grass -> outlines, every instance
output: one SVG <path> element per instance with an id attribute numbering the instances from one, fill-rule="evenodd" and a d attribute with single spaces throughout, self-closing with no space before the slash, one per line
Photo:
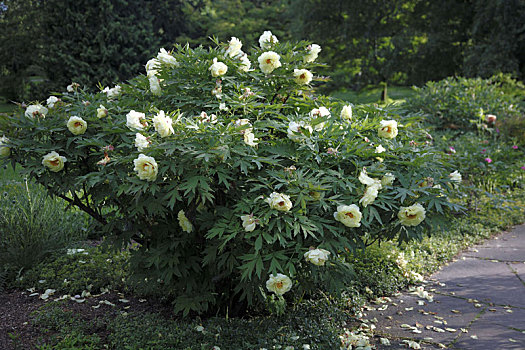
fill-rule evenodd
<path id="1" fill-rule="evenodd" d="M 16 107 L 16 105 L 12 103 L 9 103 L 5 97 L 1 96 L 0 97 L 0 113 L 9 113 L 13 111 Z"/>
<path id="2" fill-rule="evenodd" d="M 359 91 L 355 91 L 350 89 L 343 89 L 335 91 L 330 94 L 332 97 L 344 100 L 356 104 L 381 103 L 381 95 L 383 91 L 383 87 L 379 86 L 372 86 Z M 410 87 L 388 86 L 388 98 L 390 103 L 403 102 L 408 98 L 414 95 L 415 91 Z"/>

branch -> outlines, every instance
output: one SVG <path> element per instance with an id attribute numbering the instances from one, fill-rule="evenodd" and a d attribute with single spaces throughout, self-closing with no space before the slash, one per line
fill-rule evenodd
<path id="1" fill-rule="evenodd" d="M 66 195 L 60 194 L 55 193 L 56 196 L 63 199 L 69 203 L 76 206 L 91 216 L 99 222 L 104 225 L 106 225 L 107 221 L 98 213 L 91 208 L 82 203 L 75 193 L 74 195 L 74 199 L 67 197 Z"/>

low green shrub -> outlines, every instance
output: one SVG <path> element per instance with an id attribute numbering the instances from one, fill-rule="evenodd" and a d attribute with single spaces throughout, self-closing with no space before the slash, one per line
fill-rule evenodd
<path id="1" fill-rule="evenodd" d="M 501 121 L 518 116 L 525 110 L 523 104 L 523 84 L 514 80 L 508 76 L 498 75 L 488 79 L 452 77 L 436 82 L 428 82 L 423 88 L 416 88 L 416 94 L 407 100 L 406 108 L 414 112 L 421 111 L 429 124 L 439 129 L 483 130 L 493 128 L 497 120 Z M 496 115 L 496 120 L 490 120 L 489 115 Z"/>
<path id="2" fill-rule="evenodd" d="M 99 293 L 101 288 L 110 288 L 123 289 L 125 285 L 125 281 L 128 275 L 128 265 L 129 253 L 125 252 L 114 252 L 106 251 L 99 247 L 97 248 L 88 248 L 79 250 L 74 248 L 61 251 L 61 253 L 53 256 L 47 261 L 41 262 L 28 271 L 18 280 L 17 285 L 23 288 L 36 288 L 43 291 L 47 289 L 54 289 L 59 293 L 74 295 L 80 295 L 84 291 L 89 291 L 93 294 Z"/>
<path id="3" fill-rule="evenodd" d="M 0 204 L 0 265 L 9 272 L 11 281 L 15 275 L 35 266 L 53 253 L 65 248 L 72 243 L 84 239 L 86 235 L 86 227 L 88 220 L 84 213 L 77 211 L 66 211 L 66 206 L 62 200 L 49 198 L 46 191 L 39 185 L 11 180 L 12 181 L 1 181 Z"/>

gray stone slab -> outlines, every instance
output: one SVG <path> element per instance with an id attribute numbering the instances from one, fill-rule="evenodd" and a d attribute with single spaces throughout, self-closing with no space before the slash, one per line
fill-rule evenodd
<path id="1" fill-rule="evenodd" d="M 465 258 L 465 261 L 461 259 L 445 267 L 431 277 L 447 284 L 443 287 L 439 287 L 442 292 L 466 298 L 476 299 L 485 303 L 491 303 L 525 308 L 525 287 L 516 274 L 512 272 L 507 263 L 501 262 L 493 262 L 485 260 L 470 258 Z"/>
<path id="2" fill-rule="evenodd" d="M 525 263 L 509 263 L 508 265 L 511 270 L 518 275 L 523 284 L 524 281 L 525 283 Z"/>
<path id="3" fill-rule="evenodd" d="M 522 350 L 525 349 L 525 334 L 519 331 L 513 330 L 509 328 L 480 320 L 473 323 L 468 333 L 461 334 L 457 341 L 453 345 L 452 349 L 462 349 L 466 350 L 473 349 L 486 349 L 495 350 L 518 349 Z M 476 335 L 477 339 L 471 337 Z"/>
<path id="4" fill-rule="evenodd" d="M 458 337 L 461 332 L 461 328 L 466 328 L 478 315 L 483 309 L 476 308 L 473 303 L 468 303 L 466 300 L 445 295 L 434 294 L 430 293 L 434 295 L 434 303 L 426 302 L 425 305 L 418 305 L 418 300 L 422 300 L 414 295 L 405 295 L 393 299 L 392 303 L 387 303 L 388 307 L 386 310 L 380 310 L 366 311 L 366 318 L 371 319 L 376 318 L 378 321 L 376 325 L 376 333 L 381 334 L 387 338 L 392 339 L 397 339 L 410 338 L 420 342 L 427 338 L 432 338 L 430 341 L 434 343 L 441 343 L 447 345 L 451 343 Z M 410 329 L 400 327 L 404 324 L 412 326 L 416 326 L 421 333 L 415 333 Z M 436 327 L 444 331 L 442 332 L 438 331 Z M 398 306 L 393 306 L 394 302 Z"/>
<path id="5" fill-rule="evenodd" d="M 498 248 L 490 247 L 481 247 L 479 248 L 474 248 L 462 254 L 461 256 L 480 258 L 491 260 L 494 259 L 502 261 L 510 261 L 525 262 L 525 248 L 519 247 L 502 247 Z"/>
<path id="6" fill-rule="evenodd" d="M 502 234 L 487 241 L 480 245 L 474 246 L 476 248 L 487 248 L 491 247 L 496 248 L 525 248 L 525 225 L 521 225 L 516 227 L 511 231 L 502 233 Z"/>

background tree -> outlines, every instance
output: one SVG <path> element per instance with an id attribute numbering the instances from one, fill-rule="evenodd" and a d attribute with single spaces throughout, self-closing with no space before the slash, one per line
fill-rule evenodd
<path id="1" fill-rule="evenodd" d="M 103 85 L 107 85 L 128 79 L 142 71 L 145 63 L 158 49 L 160 40 L 153 30 L 154 19 L 145 1 L 139 0 L 130 1 L 120 0 L 80 0 L 73 2 L 57 0 L 47 0 L 41 9 L 42 27 L 44 34 L 41 61 L 52 89 L 60 89 L 73 81 L 92 88 L 99 82 Z"/>
<path id="2" fill-rule="evenodd" d="M 468 76 L 476 76 L 487 77 L 498 72 L 511 73 L 522 79 L 525 75 L 525 0 L 478 0 L 475 5 L 475 12 L 472 25 L 472 36 L 465 54 L 464 71 Z"/>

